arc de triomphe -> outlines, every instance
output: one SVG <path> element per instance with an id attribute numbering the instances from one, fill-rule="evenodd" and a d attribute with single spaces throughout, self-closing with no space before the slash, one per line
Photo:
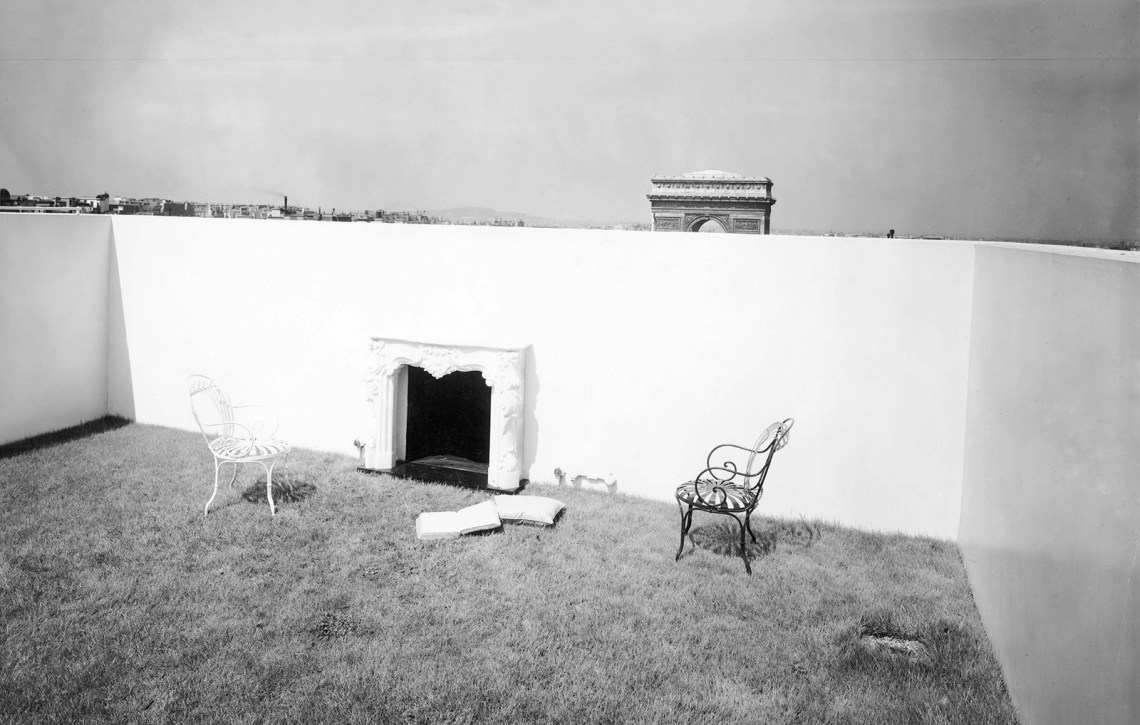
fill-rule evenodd
<path id="1" fill-rule="evenodd" d="M 769 234 L 771 208 L 776 200 L 771 196 L 772 180 L 766 177 L 750 177 L 724 171 L 708 170 L 673 176 L 652 177 L 652 192 L 646 197 L 650 200 L 654 231 L 688 231 Z"/>

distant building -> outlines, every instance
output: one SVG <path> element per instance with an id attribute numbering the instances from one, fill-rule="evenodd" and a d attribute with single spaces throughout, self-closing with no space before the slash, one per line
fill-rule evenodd
<path id="1" fill-rule="evenodd" d="M 722 171 L 709 170 L 674 176 L 656 177 L 652 179 L 652 193 L 646 196 L 650 200 L 654 231 L 713 232 L 769 234 L 771 209 L 776 200 L 771 195 L 772 181 L 766 177 L 750 177 Z"/>
<path id="2" fill-rule="evenodd" d="M 191 202 L 174 202 L 170 200 L 158 200 L 157 209 L 153 212 L 155 215 L 187 217 L 195 216 L 196 212 L 195 205 Z"/>

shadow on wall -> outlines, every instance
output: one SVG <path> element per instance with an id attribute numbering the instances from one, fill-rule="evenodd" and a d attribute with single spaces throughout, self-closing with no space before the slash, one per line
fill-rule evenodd
<path id="1" fill-rule="evenodd" d="M 535 413 L 537 400 L 540 388 L 535 355 L 533 345 L 528 345 L 526 349 L 524 393 L 524 429 L 522 474 L 523 478 L 530 478 L 537 451 L 539 424 Z"/>
<path id="2" fill-rule="evenodd" d="M 131 420 L 135 420 L 135 404 L 129 348 L 127 338 L 121 278 L 113 228 L 111 234 L 108 279 L 108 320 L 107 413 Z"/>

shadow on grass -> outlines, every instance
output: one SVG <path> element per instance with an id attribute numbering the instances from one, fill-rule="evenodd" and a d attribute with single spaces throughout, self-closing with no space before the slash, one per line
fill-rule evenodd
<path id="1" fill-rule="evenodd" d="M 765 556 L 775 551 L 778 542 L 798 546 L 810 546 L 820 538 L 819 526 L 803 521 L 752 521 L 752 530 L 756 536 L 755 543 L 745 534 L 746 546 L 750 560 Z M 690 537 L 696 546 L 716 554 L 731 557 L 739 557 L 740 531 L 738 524 L 730 521 L 723 521 L 692 528 L 690 532 Z"/>
<path id="2" fill-rule="evenodd" d="M 275 505 L 300 502 L 312 496 L 317 490 L 316 486 L 308 481 L 302 476 L 298 476 L 292 473 L 287 474 L 277 473 L 274 479 L 272 488 L 273 498 Z M 256 482 L 246 487 L 241 494 L 241 498 L 248 503 L 268 505 L 266 497 L 266 477 L 262 474 Z"/>
<path id="3" fill-rule="evenodd" d="M 131 424 L 129 420 L 116 416 L 107 416 L 102 418 L 59 430 L 0 445 L 0 459 L 10 458 L 25 453 L 50 447 L 119 429 Z"/>

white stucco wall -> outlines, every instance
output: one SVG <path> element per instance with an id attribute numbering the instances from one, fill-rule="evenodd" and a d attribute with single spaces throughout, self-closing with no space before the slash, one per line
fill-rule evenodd
<path id="1" fill-rule="evenodd" d="M 710 446 L 723 441 L 750 442 L 766 423 L 788 416 L 798 419 L 791 445 L 780 454 L 768 482 L 767 511 L 837 520 L 851 525 L 955 537 L 958 528 L 973 255 L 972 244 L 886 240 L 662 234 L 595 231 L 118 217 L 114 227 L 131 391 L 112 385 L 111 410 L 133 409 L 138 421 L 192 428 L 184 390 L 185 375 L 201 371 L 224 383 L 236 399 L 273 405 L 282 414 L 282 435 L 303 446 L 352 453 L 366 413 L 363 378 L 368 338 L 372 335 L 447 343 L 532 347 L 524 472 L 533 480 L 552 481 L 554 469 L 618 478 L 620 491 L 670 501 L 675 485 L 698 471 Z"/>
<path id="2" fill-rule="evenodd" d="M 107 355 L 108 277 L 111 224 L 109 218 L 81 218 L 74 216 L 0 214 L 0 445 L 101 417 L 107 413 Z"/>
<path id="3" fill-rule="evenodd" d="M 1027 723 L 1121 725 L 1140 722 L 1140 354 L 1140 254 L 1078 254 L 982 246 L 977 255 L 960 543 L 976 600 L 1013 697 Z"/>

